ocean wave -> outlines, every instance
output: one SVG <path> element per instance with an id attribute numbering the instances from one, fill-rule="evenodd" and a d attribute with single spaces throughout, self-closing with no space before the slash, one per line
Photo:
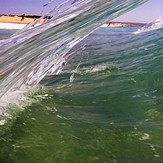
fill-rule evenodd
<path id="1" fill-rule="evenodd" d="M 134 33 L 134 34 L 138 34 L 144 32 L 146 32 L 158 29 L 163 28 L 163 20 L 160 16 L 159 18 L 152 22 L 148 23 L 143 27 L 139 29 L 135 32 Z"/>
<path id="2" fill-rule="evenodd" d="M 106 1 L 95 0 L 97 1 L 88 0 L 90 1 L 83 1 L 81 0 L 71 6 L 67 8 L 62 12 L 60 12 L 55 16 L 44 24 L 41 25 L 34 28 L 26 29 L 22 29 L 22 31 L 11 37 L 9 39 L 0 41 L 1 52 L 0 53 L 0 65 L 1 63 L 0 72 L 1 76 L 0 77 L 1 82 L 0 85 L 0 96 L 3 96 L 6 92 L 16 90 L 21 88 L 21 86 L 25 84 L 33 86 L 38 84 L 40 80 L 42 80 L 49 71 L 54 70 L 58 70 L 58 67 L 61 67 L 62 63 L 60 60 L 73 46 L 83 39 L 109 19 L 112 19 L 125 12 L 126 11 L 139 5 L 147 0 L 132 1 L 134 0 L 126 1 L 120 1 L 120 2 L 116 0 L 112 1 L 104 0 Z M 48 14 L 52 15 L 56 13 L 56 8 L 55 8 Z M 64 3 L 57 6 L 57 8 L 63 7 Z M 27 27 L 31 27 L 35 24 L 31 24 Z M 33 23 L 37 23 L 38 19 Z"/>

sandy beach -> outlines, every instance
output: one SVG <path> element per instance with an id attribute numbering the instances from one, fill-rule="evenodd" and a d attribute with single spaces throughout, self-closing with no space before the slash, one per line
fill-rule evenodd
<path id="1" fill-rule="evenodd" d="M 24 17 L 24 19 L 25 20 L 21 21 L 22 17 L 20 16 L 0 16 L 0 22 L 3 23 L 11 23 L 22 24 L 26 24 L 30 23 L 34 21 L 34 18 L 30 18 Z"/>
<path id="2" fill-rule="evenodd" d="M 34 21 L 35 21 L 35 20 L 34 16 L 33 18 L 27 17 L 29 16 L 24 16 L 23 20 L 22 17 L 23 16 L 16 16 L 12 15 L 14 16 L 0 16 L 0 29 L 20 29 L 27 25 L 28 24 Z M 36 26 L 42 24 L 43 22 L 43 20 L 39 21 L 41 22 L 38 22 Z"/>

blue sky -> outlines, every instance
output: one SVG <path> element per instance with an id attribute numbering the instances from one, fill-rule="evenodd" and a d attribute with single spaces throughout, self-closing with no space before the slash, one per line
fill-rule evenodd
<path id="1" fill-rule="evenodd" d="M 160 16 L 163 18 L 163 0 L 149 0 L 149 1 L 133 10 L 114 20 L 116 21 L 120 21 L 137 22 L 148 22 L 152 21 L 156 19 Z M 0 14 L 10 14 L 21 15 L 24 13 L 28 15 L 32 15 L 37 14 L 35 15 L 40 15 L 43 10 L 45 11 L 45 8 L 43 8 L 43 4 L 47 2 L 47 0 L 0 0 Z M 58 2 L 65 1 L 63 0 L 55 0 L 52 5 L 56 5 L 57 3 Z M 51 8 L 47 7 L 46 6 L 46 10 L 48 10 Z"/>
<path id="2" fill-rule="evenodd" d="M 161 16 L 163 20 L 163 0 L 149 0 L 149 1 L 127 13 L 121 16 L 114 20 L 119 21 L 123 21 L 123 20 L 131 22 L 150 22 L 160 17 Z"/>

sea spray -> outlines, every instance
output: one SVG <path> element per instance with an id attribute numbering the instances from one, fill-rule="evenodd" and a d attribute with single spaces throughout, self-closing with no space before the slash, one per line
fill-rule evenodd
<path id="1" fill-rule="evenodd" d="M 163 20 L 160 16 L 159 18 L 155 20 L 152 22 L 148 23 L 143 27 L 139 29 L 135 32 L 134 33 L 134 34 L 138 34 L 144 32 L 146 32 L 154 30 L 161 28 L 163 28 Z"/>
<path id="2" fill-rule="evenodd" d="M 63 65 L 59 73 L 48 73 L 39 85 L 44 86 L 28 98 L 33 99 L 33 103 L 29 106 L 25 107 L 24 111 L 19 114 L 9 130 L 5 134 L 1 136 L 0 142 L 1 146 L 0 151 L 0 162 L 22 162 L 26 163 L 33 162 L 69 162 L 73 163 L 80 162 L 134 162 L 162 163 L 163 147 L 163 140 L 162 142 L 163 130 L 163 82 L 162 78 L 163 74 L 163 69 L 162 28 L 138 34 L 133 34 L 139 27 L 109 27 L 105 28 L 100 28 L 71 49 L 61 60 Z M 74 80 L 70 83 L 70 77 L 74 72 Z"/>
<path id="3" fill-rule="evenodd" d="M 69 50 L 73 46 L 69 46 L 77 44 L 80 40 L 84 39 L 87 35 L 103 24 L 106 20 L 110 20 L 116 17 L 130 9 L 135 7 L 141 4 L 147 0 L 132 1 L 134 0 L 126 1 L 119 1 L 115 0 L 111 1 L 107 0 L 103 1 L 95 0 L 97 1 L 88 0 L 90 1 L 80 1 L 80 3 L 77 3 L 67 10 L 63 11 L 59 15 L 55 16 L 46 23 L 34 28 L 23 31 L 4 41 L 0 42 L 1 51 L 0 56 L 0 71 L 2 75 L 0 77 L 0 96 L 2 96 L 7 92 L 11 92 L 15 90 L 20 89 L 22 85 L 27 84 L 33 85 L 37 85 L 41 79 L 43 79 L 46 74 L 57 66 L 59 66 L 54 63 L 58 60 L 58 56 L 65 55 Z"/>
<path id="4" fill-rule="evenodd" d="M 33 89 L 26 87 L 25 90 L 18 90 L 12 93 L 4 95 L 1 100 L 0 111 L 0 136 L 7 132 L 12 126 L 15 122 L 17 117 L 21 115 L 23 113 L 20 113 L 29 106 L 33 104 L 33 105 L 37 103 L 41 103 L 42 100 L 46 100 L 52 98 L 53 95 L 52 94 L 49 90 L 44 89 L 40 87 L 39 89 Z"/>
<path id="5" fill-rule="evenodd" d="M 55 15 L 52 14 L 56 13 L 56 8 L 50 12 L 50 16 L 51 16 L 55 16 L 41 25 L 35 26 L 37 24 L 48 14 L 42 17 L 21 30 L 14 35 L 9 38 L 5 40 L 0 40 L 0 49 L 1 47 L 0 56 L 0 111 L 1 117 L 0 122 L 1 126 L 6 125 L 9 121 L 10 127 L 14 123 L 15 117 L 20 114 L 20 111 L 33 103 L 33 99 L 29 96 L 34 90 L 34 92 L 40 89 L 39 83 L 48 73 L 53 74 L 59 74 L 63 68 L 65 64 L 69 58 L 67 54 L 72 47 L 82 40 L 105 22 L 114 18 L 125 12 L 130 9 L 135 7 L 146 1 L 146 0 L 133 1 L 133 0 L 128 1 L 106 0 L 103 1 L 99 0 L 93 1 L 91 0 L 87 1 L 81 1 L 74 4 L 70 8 L 66 8 L 66 10 Z M 73 74 L 69 79 L 71 84 L 75 81 L 74 75 Z"/>

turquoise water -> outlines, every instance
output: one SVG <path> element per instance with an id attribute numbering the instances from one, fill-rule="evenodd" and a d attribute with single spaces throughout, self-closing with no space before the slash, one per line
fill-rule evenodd
<path id="1" fill-rule="evenodd" d="M 24 111 L 17 114 L 16 118 L 12 117 L 9 122 L 9 130 L 5 125 L 1 126 L 1 130 L 5 132 L 1 135 L 0 142 L 1 146 L 0 151 L 0 162 L 16 162 L 14 163 L 31 162 L 58 162 L 105 163 L 136 163 L 138 162 L 159 163 L 163 162 L 163 77 L 163 52 L 162 45 L 163 39 L 162 28 L 138 34 L 132 34 L 139 29 L 136 27 L 110 27 L 106 28 L 101 28 L 96 31 L 72 48 L 67 55 L 67 60 L 62 67 L 62 71 L 58 74 L 48 73 L 40 83 L 41 89 L 34 93 L 28 96 L 33 102 L 30 106 L 26 106 Z"/>

